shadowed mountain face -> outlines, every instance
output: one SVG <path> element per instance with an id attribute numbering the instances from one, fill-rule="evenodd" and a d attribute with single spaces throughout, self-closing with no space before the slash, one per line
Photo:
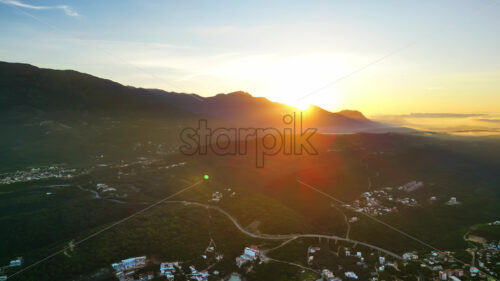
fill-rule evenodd
<path id="1" fill-rule="evenodd" d="M 285 113 L 299 113 L 297 109 L 291 106 L 270 101 L 265 98 L 254 97 L 244 92 L 237 92 L 205 98 L 192 94 L 183 94 L 153 89 L 145 89 L 124 86 L 112 81 L 73 71 L 66 71 L 43 69 L 25 64 L 19 64 L 0 62 L 0 107 L 3 112 L 10 112 L 10 117 L 15 116 L 29 118 L 34 116 L 55 115 L 59 114 L 64 119 L 78 119 L 89 114 L 101 114 L 105 116 L 153 116 L 171 119 L 187 117 L 215 118 L 221 121 L 240 126 L 282 126 L 282 118 Z M 304 126 L 315 127 L 327 132 L 342 132 L 368 130 L 381 127 L 378 123 L 372 122 L 363 116 L 360 112 L 347 110 L 336 113 L 332 113 L 315 106 L 313 106 L 303 113 Z"/>
<path id="2" fill-rule="evenodd" d="M 100 112 L 110 114 L 159 114 L 167 116 L 183 116 L 183 111 L 169 104 L 169 99 L 162 95 L 139 89 L 124 86 L 115 82 L 95 77 L 90 75 L 68 70 L 62 71 L 57 70 L 41 69 L 30 65 L 6 63 L 1 62 L 0 67 L 0 107 L 2 111 L 20 109 L 22 113 L 47 114 L 58 112 L 65 112 L 71 115 L 83 114 Z"/>
<path id="3" fill-rule="evenodd" d="M 177 97 L 172 104 L 194 113 L 204 118 L 209 118 L 213 117 L 243 126 L 263 127 L 264 126 L 274 126 L 278 127 L 283 126 L 282 119 L 285 114 L 295 114 L 298 119 L 301 113 L 297 108 L 288 105 L 270 101 L 262 97 L 254 97 L 245 92 L 239 91 L 227 94 L 219 94 L 213 97 L 203 98 L 203 101 L 192 99 L 187 99 L 185 95 Z M 303 125 L 309 127 L 314 127 L 326 132 L 351 132 L 376 129 L 385 127 L 382 124 L 370 121 L 364 115 L 358 111 L 346 110 L 335 113 L 330 112 L 316 106 L 312 106 L 302 113 Z M 150 90 L 157 93 L 161 90 Z M 163 92 L 165 94 L 172 95 L 172 93 Z"/>

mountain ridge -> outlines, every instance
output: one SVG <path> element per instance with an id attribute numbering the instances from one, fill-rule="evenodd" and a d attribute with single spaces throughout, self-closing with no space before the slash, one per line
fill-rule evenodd
<path id="1" fill-rule="evenodd" d="M 293 106 L 271 101 L 264 97 L 255 97 L 247 92 L 239 91 L 218 94 L 208 97 L 203 97 L 196 94 L 179 93 L 157 89 L 152 89 L 130 86 L 126 86 L 111 80 L 72 70 L 57 70 L 37 67 L 29 64 L 0 62 L 0 107 L 5 111 L 17 110 L 24 115 L 44 113 L 49 114 L 56 112 L 68 112 L 72 115 L 98 113 L 107 114 L 122 114 L 142 116 L 156 115 L 171 118 L 187 117 L 214 118 L 242 125 L 261 126 L 280 126 L 283 114 L 302 112 Z M 326 132 L 352 132 L 382 128 L 383 124 L 371 121 L 358 111 L 352 110 L 344 110 L 337 112 L 331 112 L 316 106 L 311 106 L 304 114 L 305 123 L 309 126 L 318 128 Z"/>

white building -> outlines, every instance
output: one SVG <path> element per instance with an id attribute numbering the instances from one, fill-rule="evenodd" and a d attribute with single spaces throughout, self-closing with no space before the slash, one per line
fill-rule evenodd
<path id="1" fill-rule="evenodd" d="M 236 263 L 238 267 L 240 267 L 245 263 L 250 262 L 254 262 L 259 256 L 259 250 L 254 246 L 250 247 L 246 247 L 244 250 L 243 254 L 236 258 Z"/>
<path id="2" fill-rule="evenodd" d="M 379 258 L 379 262 L 382 266 L 385 262 L 385 257 L 381 256 Z"/>
<path id="3" fill-rule="evenodd" d="M 21 257 L 16 258 L 15 260 L 11 260 L 10 262 L 10 266 L 12 267 L 16 267 L 21 266 L 23 262 L 23 258 Z"/>
<path id="4" fill-rule="evenodd" d="M 358 279 L 358 277 L 354 272 L 348 271 L 350 272 L 345 272 L 344 274 L 346 278 Z"/>
<path id="5" fill-rule="evenodd" d="M 479 272 L 479 271 L 476 267 L 472 267 L 471 266 L 470 271 L 471 276 L 475 277 Z"/>
<path id="6" fill-rule="evenodd" d="M 143 257 L 136 257 L 123 260 L 122 261 L 117 263 L 113 263 L 112 266 L 115 271 L 120 272 L 131 270 L 144 267 L 146 264 L 146 256 L 141 256 Z"/>
<path id="7" fill-rule="evenodd" d="M 329 278 L 333 278 L 334 276 L 334 275 L 331 271 L 327 269 L 323 269 L 322 272 L 322 277 L 328 280 Z"/>
<path id="8" fill-rule="evenodd" d="M 176 271 L 176 267 L 178 267 L 178 262 L 165 262 L 160 264 L 160 275 L 164 276 L 168 279 L 166 280 L 173 281 L 174 279 L 174 274 Z"/>

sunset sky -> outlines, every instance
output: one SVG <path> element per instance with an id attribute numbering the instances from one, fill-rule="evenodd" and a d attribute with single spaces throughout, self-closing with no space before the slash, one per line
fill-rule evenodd
<path id="1" fill-rule="evenodd" d="M 252 1 L 73 1 L 0 0 L 0 60 L 33 64 L 41 67 L 78 70 L 133 86 L 151 87 L 180 92 L 192 92 L 205 96 L 241 90 L 273 100 L 300 106 L 316 104 L 328 110 L 357 109 L 369 115 L 398 115 L 414 113 L 456 113 L 495 114 L 500 111 L 500 0 L 391 1 Z"/>

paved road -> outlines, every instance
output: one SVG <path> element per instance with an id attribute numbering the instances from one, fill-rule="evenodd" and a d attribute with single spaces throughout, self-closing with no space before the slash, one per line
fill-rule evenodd
<path id="1" fill-rule="evenodd" d="M 322 238 L 335 240 L 344 241 L 364 246 L 386 254 L 386 255 L 391 256 L 397 259 L 402 259 L 402 257 L 393 252 L 390 251 L 365 242 L 358 241 L 333 235 L 311 234 L 278 234 L 274 235 L 270 234 L 259 234 L 250 232 L 241 226 L 236 219 L 230 214 L 226 211 L 216 206 L 196 202 L 184 201 L 166 201 L 163 203 L 180 203 L 186 205 L 198 206 L 215 210 L 223 214 L 230 219 L 233 223 L 240 231 L 246 235 L 254 238 L 272 240 L 282 240 L 302 238 Z"/>
<path id="2" fill-rule="evenodd" d="M 345 238 L 348 239 L 349 239 L 349 237 L 351 226 L 349 222 L 349 220 L 344 211 L 343 211 L 338 207 L 334 204 L 333 203 L 333 207 L 337 210 L 343 215 L 345 222 L 347 226 L 347 228 Z"/>

